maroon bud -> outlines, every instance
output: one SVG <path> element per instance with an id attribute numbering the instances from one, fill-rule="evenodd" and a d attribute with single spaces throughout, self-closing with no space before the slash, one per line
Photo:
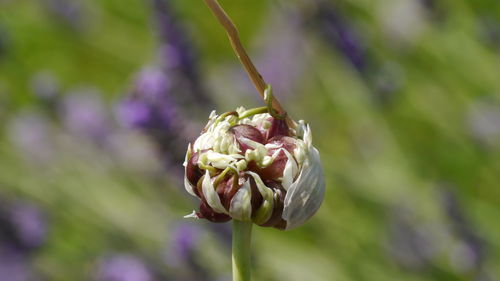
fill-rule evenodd
<path id="1" fill-rule="evenodd" d="M 259 173 L 262 179 L 269 180 L 273 180 L 282 177 L 285 166 L 288 160 L 287 154 L 283 151 L 280 151 L 277 156 L 274 160 L 272 164 L 265 168 L 260 170 Z M 268 154 L 270 156 L 274 154 L 277 150 L 284 149 L 293 155 L 293 151 L 296 147 L 294 138 L 285 136 L 275 136 L 269 140 L 268 144 L 273 144 L 277 147 L 269 149 Z"/>
<path id="2" fill-rule="evenodd" d="M 252 214 L 254 214 L 256 210 L 260 207 L 263 201 L 263 197 L 259 190 L 255 181 L 253 177 L 250 176 L 246 179 L 250 181 L 251 197 Z"/>
<path id="3" fill-rule="evenodd" d="M 272 180 L 277 179 L 283 176 L 283 171 L 288 160 L 288 158 L 285 153 L 284 151 L 280 151 L 277 156 L 274 160 L 272 164 L 271 164 L 265 168 L 261 169 L 258 173 L 260 177 L 264 180 Z"/>
<path id="4" fill-rule="evenodd" d="M 203 171 L 199 168 L 197 163 L 199 158 L 199 153 L 195 152 L 188 161 L 187 163 L 186 170 L 186 176 L 189 182 L 190 182 L 192 186 L 196 186 L 200 178 L 204 175 Z"/>
<path id="5" fill-rule="evenodd" d="M 265 183 L 267 187 L 271 188 L 275 194 L 273 211 L 271 217 L 264 223 L 260 226 L 269 227 L 275 227 L 279 229 L 286 229 L 286 221 L 282 220 L 282 215 L 284 207 L 284 202 L 286 194 L 286 190 L 282 186 L 281 184 L 275 181 L 266 181 Z"/>
<path id="6" fill-rule="evenodd" d="M 196 213 L 197 216 L 202 219 L 203 218 L 208 220 L 212 222 L 219 223 L 227 222 L 227 221 L 231 220 L 231 217 L 225 214 L 218 213 L 216 212 L 211 208 L 203 201 L 202 201 L 200 205 L 200 211 Z"/>
<path id="7" fill-rule="evenodd" d="M 281 218 L 279 222 L 272 227 L 282 230 L 285 230 L 287 226 L 287 222 L 283 219 Z"/>
<path id="8" fill-rule="evenodd" d="M 294 138 L 286 136 L 280 135 L 281 136 L 276 136 L 268 140 L 267 144 L 273 144 L 279 148 L 283 148 L 287 150 L 288 152 L 293 153 L 294 150 L 296 146 L 296 141 Z"/>
<path id="9" fill-rule="evenodd" d="M 289 128 L 287 124 L 285 119 L 279 119 L 271 117 L 269 120 L 271 122 L 271 126 L 267 132 L 266 136 L 266 140 L 269 140 L 274 137 L 279 136 L 290 136 Z"/>
<path id="10" fill-rule="evenodd" d="M 251 147 L 245 144 L 242 140 L 242 138 L 246 138 L 262 144 L 264 143 L 264 138 L 260 131 L 254 127 L 249 125 L 244 124 L 242 125 L 237 125 L 230 128 L 229 131 L 230 133 L 234 134 L 235 139 L 238 143 L 243 154 L 248 149 L 252 149 Z"/>
<path id="11" fill-rule="evenodd" d="M 204 194 L 202 188 L 202 184 L 204 176 L 202 176 L 198 181 L 196 187 L 195 189 L 194 187 L 195 194 L 202 200 L 200 201 L 204 201 L 206 200 L 204 196 Z"/>
<path id="12" fill-rule="evenodd" d="M 216 189 L 217 192 L 222 204 L 226 210 L 229 210 L 231 200 L 236 193 L 239 188 L 238 182 L 234 181 L 235 177 L 234 176 L 230 176 L 228 177 L 227 177 L 219 183 Z"/>

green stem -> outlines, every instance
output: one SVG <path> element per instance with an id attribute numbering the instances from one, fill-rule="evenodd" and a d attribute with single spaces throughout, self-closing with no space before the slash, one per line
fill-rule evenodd
<path id="1" fill-rule="evenodd" d="M 239 115 L 239 118 L 240 120 L 257 114 L 266 113 L 268 112 L 268 107 L 259 107 L 257 108 L 256 108 L 244 111 L 240 117 Z"/>
<path id="2" fill-rule="evenodd" d="M 251 252 L 250 248 L 251 242 L 251 238 L 252 222 L 248 222 L 233 220 L 233 226 L 232 249 L 233 281 L 251 281 L 251 261 L 250 263 Z"/>

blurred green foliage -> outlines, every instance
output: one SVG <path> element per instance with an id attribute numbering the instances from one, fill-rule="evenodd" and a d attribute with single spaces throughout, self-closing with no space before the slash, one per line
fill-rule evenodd
<path id="1" fill-rule="evenodd" d="M 500 5 L 495 1 L 333 0 L 337 12 L 359 33 L 373 66 L 367 74 L 356 70 L 339 50 L 326 42 L 315 24 L 308 25 L 300 38 L 306 45 L 307 63 L 293 93 L 276 93 L 293 117 L 311 122 L 315 144 L 320 150 L 327 179 L 327 196 L 318 214 L 302 228 L 289 232 L 258 228 L 254 232 L 254 280 L 492 280 L 500 275 L 500 188 L 500 130 L 486 136 L 474 134 L 474 126 L 500 127 L 499 119 L 478 118 L 487 125 L 474 122 L 475 107 L 493 106 L 500 113 Z M 135 0 L 81 1 L 82 19 L 74 26 L 49 11 L 41 0 L 2 0 L 0 4 L 0 30 L 4 36 L 4 51 L 0 53 L 0 164 L 0 196 L 30 199 L 44 208 L 48 215 L 49 233 L 47 243 L 33 255 L 33 266 L 45 280 L 89 280 L 98 257 L 109 252 L 132 252 L 142 257 L 166 277 L 182 270 L 166 264 L 164 257 L 173 229 L 197 205 L 184 190 L 177 176 L 164 171 L 158 158 L 132 168 L 112 152 L 65 133 L 56 125 L 52 135 L 55 160 L 36 164 L 9 139 L 9 122 L 25 110 L 44 111 L 33 93 L 32 79 L 36 73 L 50 72 L 59 80 L 64 91 L 88 85 L 99 89 L 113 116 L 113 105 L 125 96 L 140 68 L 154 59 L 158 42 L 149 1 Z M 250 83 L 241 87 L 225 69 L 236 69 L 243 76 L 224 33 L 201 1 L 197 0 L 172 1 L 197 50 L 202 70 L 221 113 L 242 104 L 248 107 L 260 104 Z M 254 58 L 260 54 L 258 41 L 273 28 L 269 23 L 280 11 L 295 5 L 296 9 L 308 9 L 301 1 L 252 1 L 236 0 L 222 2 L 239 27 L 242 38 Z M 197 259 L 212 276 L 228 276 L 230 269 L 229 247 L 209 223 L 199 221 L 203 239 L 196 246 Z M 409 256 L 418 256 L 418 251 L 404 249 L 391 232 L 391 226 L 399 215 L 410 219 L 410 225 L 423 231 L 430 242 L 421 247 L 433 247 L 433 254 L 421 265 L 414 268 L 391 255 L 391 246 Z M 440 197 L 443 190 L 456 194 L 470 230 L 483 241 L 480 266 L 471 265 L 466 254 L 467 242 L 456 228 Z M 394 84 L 390 94 L 381 98 L 375 87 L 386 79 Z M 140 135 L 133 135 L 149 149 L 152 145 Z M 272 35 L 264 44 L 269 49 L 274 44 Z M 229 92 L 244 87 L 242 92 Z M 415 237 L 403 235 L 410 241 Z"/>

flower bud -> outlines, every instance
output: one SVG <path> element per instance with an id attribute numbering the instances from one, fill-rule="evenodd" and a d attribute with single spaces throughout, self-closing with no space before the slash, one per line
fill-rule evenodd
<path id="1" fill-rule="evenodd" d="M 194 143 L 189 145 L 185 160 L 185 187 L 188 193 L 201 199 L 199 211 L 185 217 L 203 218 L 213 222 L 225 222 L 231 219 L 250 221 L 261 226 L 282 229 L 291 229 L 301 225 L 311 217 L 319 208 L 324 196 L 325 183 L 318 151 L 312 145 L 310 127 L 301 121 L 290 128 L 285 119 L 276 118 L 267 113 L 255 113 L 256 111 L 239 108 L 235 111 L 217 115 L 213 112 L 210 116 L 208 124 Z"/>

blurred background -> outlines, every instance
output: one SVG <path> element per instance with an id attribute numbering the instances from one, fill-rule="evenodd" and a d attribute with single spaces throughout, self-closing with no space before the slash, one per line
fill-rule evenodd
<path id="1" fill-rule="evenodd" d="M 320 150 L 327 180 L 327 196 L 318 214 L 304 226 L 288 233 L 266 228 L 254 228 L 254 280 L 272 281 L 423 280 L 497 280 L 500 271 L 500 6 L 496 0 L 470 1 L 434 0 L 236 0 L 221 1 L 240 29 L 242 39 L 254 61 L 292 117 L 312 123 L 315 144 Z M 0 0 L 0 281 L 80 281 L 217 281 L 230 280 L 230 224 L 215 224 L 181 218 L 199 205 L 182 187 L 182 164 L 187 143 L 197 136 L 211 110 L 230 111 L 237 106 L 256 107 L 262 103 L 231 50 L 225 34 L 201 0 Z"/>

